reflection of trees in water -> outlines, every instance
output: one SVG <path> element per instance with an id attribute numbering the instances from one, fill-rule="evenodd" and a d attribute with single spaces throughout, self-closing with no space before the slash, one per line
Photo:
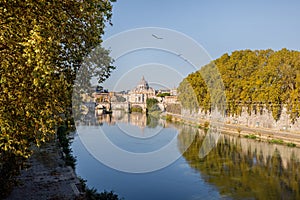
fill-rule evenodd
<path id="1" fill-rule="evenodd" d="M 147 122 L 147 127 L 152 128 L 156 128 L 157 127 L 159 123 L 159 119 L 154 117 L 150 115 L 147 115 L 147 120 L 146 118 Z"/>
<path id="2" fill-rule="evenodd" d="M 178 138 L 178 146 L 184 157 L 191 167 L 199 171 L 203 176 L 206 181 L 218 187 L 222 195 L 227 195 L 237 199 L 242 198 L 269 199 L 300 199 L 300 167 L 298 155 L 299 149 L 293 149 L 282 146 L 275 146 L 270 144 L 257 142 L 251 140 L 224 135 L 221 136 L 217 145 L 205 158 L 199 159 L 199 151 L 205 136 L 204 132 L 200 130 L 192 143 L 184 153 L 184 147 L 189 144 L 191 138 L 189 129 L 182 129 Z M 263 147 L 258 148 L 259 144 Z"/>
<path id="3" fill-rule="evenodd" d="M 180 134 L 178 134 L 177 139 L 177 145 L 179 149 L 180 152 L 185 152 L 190 146 L 193 142 L 195 140 L 199 137 L 199 135 L 205 134 L 200 130 L 187 125 L 179 125 L 174 124 L 175 127 L 179 130 Z M 191 151 L 193 150 L 191 149 L 190 149 Z"/>

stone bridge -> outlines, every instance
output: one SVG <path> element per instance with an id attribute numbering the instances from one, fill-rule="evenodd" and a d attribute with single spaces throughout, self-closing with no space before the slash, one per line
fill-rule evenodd
<path id="1" fill-rule="evenodd" d="M 137 107 L 142 108 L 143 112 L 147 112 L 146 111 L 147 108 L 146 103 L 140 103 L 134 102 L 136 103 L 130 103 L 130 108 Z"/>
<path id="2" fill-rule="evenodd" d="M 140 108 L 145 112 L 147 107 L 146 103 L 131 102 L 125 101 L 127 102 L 108 102 L 98 103 L 96 107 L 96 113 L 100 113 L 102 109 L 103 110 L 109 111 L 118 110 L 124 110 L 125 112 L 129 112 L 131 108 L 135 107 L 139 107 Z M 166 106 L 161 103 L 158 104 L 158 105 L 163 112 Z"/>
<path id="3" fill-rule="evenodd" d="M 129 112 L 132 107 L 138 107 L 142 109 L 144 113 L 145 111 L 146 113 L 146 103 L 132 103 L 125 101 L 127 102 L 111 102 L 111 110 L 123 110 L 127 112 Z"/>
<path id="4" fill-rule="evenodd" d="M 128 102 L 111 102 L 111 110 L 123 110 L 127 112 L 129 112 L 130 108 L 130 106 Z"/>

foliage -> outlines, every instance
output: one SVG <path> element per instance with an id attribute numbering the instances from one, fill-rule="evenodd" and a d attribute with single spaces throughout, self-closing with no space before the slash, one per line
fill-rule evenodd
<path id="1" fill-rule="evenodd" d="M 3 158 L 1 158 L 0 167 L 0 186 L 1 184 L 0 191 L 0 199 L 4 199 L 11 191 L 11 190 L 15 184 L 15 180 L 11 177 L 13 177 L 19 174 L 19 170 L 21 166 L 22 168 L 24 164 L 24 158 L 21 157 L 21 158 L 13 154 L 11 155 L 7 155 Z"/>
<path id="2" fill-rule="evenodd" d="M 291 143 L 287 143 L 287 146 L 290 147 L 296 147 L 296 144 L 289 142 Z"/>
<path id="3" fill-rule="evenodd" d="M 210 123 L 207 121 L 205 121 L 204 126 L 204 128 L 207 128 L 205 129 L 209 128 Z"/>
<path id="4" fill-rule="evenodd" d="M 248 134 L 250 135 L 245 135 L 245 138 L 252 139 L 256 139 L 257 137 L 257 136 L 253 134 Z"/>
<path id="5" fill-rule="evenodd" d="M 121 200 L 122 198 L 119 198 L 117 194 L 116 194 L 112 191 L 108 192 L 106 191 L 99 193 L 98 193 L 96 189 L 92 188 L 93 189 L 86 189 L 86 196 L 85 196 L 87 200 L 119 200 L 119 199 Z"/>
<path id="6" fill-rule="evenodd" d="M 231 55 L 225 54 L 211 63 L 203 67 L 198 71 L 187 76 L 180 84 L 178 88 L 178 98 L 184 108 L 195 109 L 201 109 L 207 112 L 211 110 L 211 105 L 217 105 L 222 107 L 225 100 L 222 91 L 225 91 L 226 97 L 226 115 L 237 115 L 241 114 L 242 108 L 247 108 L 248 112 L 262 113 L 264 107 L 273 113 L 272 114 L 275 120 L 279 120 L 283 106 L 287 107 L 292 123 L 299 117 L 300 107 L 300 52 L 283 49 L 278 51 L 269 50 L 257 50 L 253 51 L 249 50 L 234 51 Z M 218 73 L 214 73 L 215 70 L 213 66 L 216 66 Z M 224 85 L 217 81 L 218 79 L 222 80 Z"/>
<path id="7" fill-rule="evenodd" d="M 72 88 L 76 73 L 80 69 L 82 61 L 87 57 L 90 69 L 98 76 L 100 82 L 109 75 L 110 70 L 113 69 L 107 51 L 96 47 L 100 44 L 105 22 L 111 18 L 112 2 L 104 0 L 84 1 L 61 0 L 57 1 L 18 1 L 1 1 L 0 6 L 1 29 L 0 36 L 0 55 L 1 61 L 0 76 L 0 154 L 2 159 L 4 154 L 28 157 L 31 153 L 29 148 L 31 144 L 39 145 L 49 139 L 55 132 L 55 127 L 66 117 L 70 117 L 70 111 Z M 97 51 L 103 55 L 103 62 L 89 57 L 91 51 Z"/>
<path id="8" fill-rule="evenodd" d="M 137 106 L 132 106 L 134 107 L 131 107 L 130 111 L 133 112 L 141 112 L 142 114 L 143 110 L 141 107 Z"/>
<path id="9" fill-rule="evenodd" d="M 273 139 L 269 140 L 270 143 L 277 144 L 283 144 L 284 143 L 283 140 L 279 139 Z"/>
<path id="10" fill-rule="evenodd" d="M 168 122 L 172 122 L 173 118 L 172 115 L 166 115 L 166 121 Z"/>
<path id="11" fill-rule="evenodd" d="M 84 191 L 84 196 L 79 197 L 78 199 L 95 200 L 122 200 L 125 198 L 119 198 L 117 194 L 114 193 L 114 191 L 107 192 L 106 190 L 100 193 L 94 188 L 88 188 L 86 184 L 86 180 L 79 178 L 80 184 L 82 191 Z"/>
<path id="12" fill-rule="evenodd" d="M 171 96 L 170 95 L 170 93 L 160 93 L 156 96 L 159 97 Z"/>
<path id="13" fill-rule="evenodd" d="M 69 131 L 68 131 L 66 126 L 60 126 L 57 131 L 57 138 L 59 142 L 59 144 L 62 148 L 63 152 L 65 155 L 65 161 L 66 165 L 70 166 L 74 169 L 75 169 L 76 161 L 77 160 L 73 157 L 71 148 L 70 147 L 70 139 L 68 137 Z"/>
<path id="14" fill-rule="evenodd" d="M 147 110 L 147 111 L 151 112 L 154 111 L 159 110 L 159 108 L 157 104 L 158 102 L 158 100 L 154 98 L 147 98 L 146 102 Z"/>
<path id="15" fill-rule="evenodd" d="M 195 93 L 191 84 L 189 80 L 192 80 L 191 76 L 194 76 L 192 75 L 194 74 L 190 75 L 182 81 L 177 89 L 178 93 L 178 99 L 181 103 L 183 107 L 191 110 L 196 110 L 200 108 L 197 99 L 197 95 Z M 202 88 L 201 86 L 197 87 L 197 89 L 198 88 Z M 195 80 L 201 80 L 197 78 L 196 78 Z M 200 85 L 201 84 L 200 81 L 198 84 Z M 199 96 L 198 96 L 199 99 L 201 97 Z M 195 87 L 196 89 L 196 84 L 194 87 Z M 203 86 L 204 89 L 204 84 Z"/>

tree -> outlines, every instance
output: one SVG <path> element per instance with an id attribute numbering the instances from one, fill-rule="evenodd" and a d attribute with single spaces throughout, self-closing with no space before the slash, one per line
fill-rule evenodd
<path id="1" fill-rule="evenodd" d="M 160 109 L 159 108 L 157 104 L 158 102 L 158 100 L 154 98 L 147 98 L 146 102 L 147 110 L 151 112 L 151 111 L 155 111 Z"/>
<path id="2" fill-rule="evenodd" d="M 170 93 L 160 93 L 156 96 L 159 97 L 171 96 L 170 95 Z"/>
<path id="3" fill-rule="evenodd" d="M 274 119 L 279 121 L 283 106 L 287 107 L 292 123 L 296 120 L 299 115 L 300 99 L 299 94 L 300 86 L 299 82 L 300 64 L 300 52 L 283 49 L 279 51 L 269 50 L 257 50 L 253 51 L 249 50 L 234 51 L 231 55 L 225 54 L 211 63 L 202 67 L 200 70 L 187 76 L 180 84 L 178 88 L 178 98 L 184 108 L 195 109 L 199 108 L 205 111 L 210 111 L 212 105 L 218 105 L 222 106 L 222 103 L 226 101 L 226 113 L 229 115 L 240 115 L 243 108 L 247 108 L 250 115 L 252 111 L 256 112 L 264 107 L 271 111 Z M 226 99 L 225 101 L 223 93 L 225 91 Z M 219 80 L 223 80 L 224 86 Z"/>
<path id="4" fill-rule="evenodd" d="M 102 0 L 75 1 L 71 0 L 45 1 L 1 1 L 0 6 L 1 31 L 0 36 L 0 57 L 1 61 L 0 76 L 0 156 L 11 155 L 28 157 L 31 152 L 29 148 L 31 144 L 39 145 L 52 137 L 56 127 L 63 119 L 61 114 L 70 115 L 70 108 L 73 83 L 84 59 L 89 57 L 91 51 L 101 51 L 105 59 L 100 63 L 96 60 L 88 61 L 95 63 L 90 65 L 95 75 L 99 75 L 101 81 L 108 77 L 113 68 L 107 51 L 96 47 L 101 44 L 101 36 L 104 31 L 105 22 L 109 22 L 112 14 L 112 1 Z"/>

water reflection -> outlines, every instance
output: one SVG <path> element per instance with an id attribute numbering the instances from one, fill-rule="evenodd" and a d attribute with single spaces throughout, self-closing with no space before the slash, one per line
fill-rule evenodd
<path id="1" fill-rule="evenodd" d="M 135 200 L 163 200 L 170 199 L 174 200 L 197 199 L 222 199 L 216 187 L 206 183 L 198 172 L 191 168 L 187 162 L 182 158 L 180 152 L 185 150 L 198 134 L 198 130 L 186 125 L 170 124 L 157 119 L 141 117 L 137 112 L 129 116 L 123 115 L 102 115 L 102 126 L 87 126 L 77 127 L 77 134 L 72 145 L 73 152 L 77 159 L 76 171 L 78 175 L 86 179 L 89 186 L 96 188 L 100 191 L 107 190 L 113 190 L 126 199 Z M 120 125 L 128 124 L 128 129 L 131 135 L 138 134 L 142 134 L 144 129 L 145 135 L 152 133 L 160 129 L 160 133 L 152 137 L 146 139 L 128 136 L 128 134 L 123 134 L 123 130 L 120 129 Z M 139 126 L 141 123 L 132 124 L 137 118 L 147 120 L 142 123 L 149 126 L 144 128 Z M 103 142 L 109 137 L 109 144 L 113 144 L 120 148 L 117 155 L 115 149 Z M 184 130 L 188 133 L 187 135 L 179 134 L 179 130 Z M 179 146 L 184 141 L 185 146 Z M 181 147 L 180 151 L 177 147 Z M 140 132 L 136 131 L 138 128 Z M 105 137 L 98 137 L 105 135 Z M 180 143 L 178 143 L 181 136 Z"/>
<path id="2" fill-rule="evenodd" d="M 201 147 L 207 133 L 202 130 L 198 130 L 195 138 L 185 152 L 186 144 L 190 143 L 190 130 L 182 128 L 178 137 L 178 149 L 182 152 L 184 157 L 191 167 L 201 173 L 205 180 L 209 183 L 218 187 L 221 195 L 233 197 L 235 199 L 247 198 L 254 199 L 300 199 L 300 166 L 299 162 L 300 158 L 300 149 L 296 148 L 290 148 L 286 146 L 270 144 L 263 142 L 259 142 L 252 140 L 225 135 L 221 135 L 217 144 L 205 158 L 199 158 L 199 151 L 201 154 Z"/>
<path id="3" fill-rule="evenodd" d="M 80 156 L 82 149 L 82 143 L 75 144 L 74 152 L 78 159 L 78 169 L 91 184 L 100 190 L 104 188 L 117 190 L 126 199 L 207 199 L 215 198 L 234 199 L 300 199 L 300 149 L 242 138 L 221 134 L 211 130 L 206 131 L 182 124 L 170 124 L 160 119 L 156 119 L 141 113 L 127 113 L 115 111 L 114 113 L 100 116 L 95 120 L 99 126 L 90 126 L 86 124 L 82 127 L 83 131 L 80 135 L 81 142 L 85 144 L 92 143 L 92 147 L 98 151 L 94 154 L 90 152 Z M 86 169 L 92 166 L 89 162 L 94 162 L 95 159 L 88 158 L 91 153 L 96 159 L 98 155 L 107 156 L 102 164 L 107 164 L 111 169 L 97 163 L 93 169 Z M 122 150 L 126 155 L 115 154 L 102 142 L 108 138 L 110 142 Z M 151 171 L 154 164 L 160 165 L 153 167 L 159 170 L 148 173 L 136 175 L 118 172 L 112 169 L 117 169 L 121 171 L 129 172 L 140 168 L 140 172 Z M 168 143 L 172 143 L 171 151 L 167 151 L 163 154 L 159 150 L 163 150 Z M 135 155 L 141 157 L 126 157 L 129 151 L 129 156 Z M 102 138 L 98 138 L 100 134 L 106 135 Z M 114 159 L 118 160 L 112 164 L 111 163 Z M 153 155 L 151 158 L 144 155 Z M 105 181 L 99 181 L 106 177 Z M 137 191 L 136 186 L 140 187 Z"/>
<path id="4" fill-rule="evenodd" d="M 102 124 L 105 123 L 109 125 L 114 125 L 117 123 L 121 123 L 130 124 L 138 127 L 142 129 L 146 127 L 152 128 L 156 128 L 162 121 L 161 122 L 156 118 L 152 117 L 152 116 L 141 113 L 132 113 L 130 114 L 120 110 L 116 110 L 111 114 L 105 114 L 97 116 L 97 121 L 100 125 L 104 125 Z"/>

